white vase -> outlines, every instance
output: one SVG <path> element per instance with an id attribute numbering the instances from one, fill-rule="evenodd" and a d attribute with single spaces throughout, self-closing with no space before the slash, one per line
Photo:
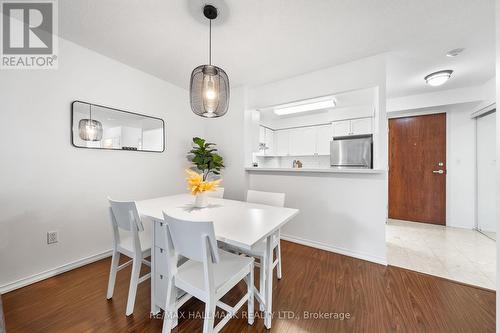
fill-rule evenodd
<path id="1" fill-rule="evenodd" d="M 207 192 L 203 192 L 195 196 L 195 199 L 194 206 L 198 208 L 203 208 L 208 206 L 208 194 Z"/>

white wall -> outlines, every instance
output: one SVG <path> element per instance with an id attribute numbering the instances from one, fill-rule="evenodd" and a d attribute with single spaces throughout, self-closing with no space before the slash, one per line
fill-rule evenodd
<path id="1" fill-rule="evenodd" d="M 495 8 L 496 14 L 496 79 L 495 96 L 497 101 L 500 101 L 500 0 L 496 0 L 496 4 Z M 500 207 L 500 163 L 497 162 L 500 161 L 500 135 L 497 133 L 500 133 L 500 117 L 497 116 L 496 119 L 496 159 L 497 163 L 496 166 L 497 170 L 496 185 L 497 192 L 496 193 L 496 197 L 497 207 Z M 498 291 L 496 294 L 496 331 L 500 333 L 500 306 L 498 306 L 500 303 L 500 294 Z M 497 231 L 500 231 L 500 209 L 497 209 Z M 500 242 L 497 241 L 497 258 L 500 258 Z M 500 284 L 500 274 L 497 274 L 497 285 L 496 283 L 497 291 Z"/>
<path id="2" fill-rule="evenodd" d="M 446 190 L 447 196 L 447 212 L 446 225 L 452 227 L 458 227 L 472 229 L 475 227 L 475 196 L 476 158 L 475 154 L 476 150 L 475 139 L 475 121 L 470 117 L 472 110 L 466 106 L 457 106 L 452 110 L 447 112 L 447 186 Z"/>
<path id="3" fill-rule="evenodd" d="M 244 170 L 245 160 L 245 139 L 246 131 L 244 118 L 251 115 L 245 113 L 246 94 L 244 88 L 232 89 L 228 114 L 223 117 L 211 119 L 206 119 L 205 126 L 206 137 L 208 141 L 216 143 L 220 153 L 224 158 L 224 163 L 226 167 L 223 172 L 221 186 L 225 188 L 225 197 L 240 200 L 246 200 L 245 190 L 247 187 L 247 175 Z"/>
<path id="4" fill-rule="evenodd" d="M 0 290 L 12 287 L 1 288 L 7 284 L 60 266 L 105 252 L 111 248 L 111 232 L 107 212 L 107 196 L 123 199 L 141 199 L 185 191 L 184 168 L 188 165 L 185 158 L 192 136 L 203 135 L 203 122 L 190 111 L 187 91 L 69 42 L 60 39 L 59 70 L 4 70 L 0 75 L 1 120 L 0 125 L 0 150 L 2 154 L 0 166 Z M 71 102 L 77 99 L 163 118 L 166 122 L 166 152 L 152 153 L 121 151 L 105 151 L 74 148 L 70 142 L 70 114 Z M 59 231 L 59 244 L 46 245 L 46 231 Z"/>
<path id="5" fill-rule="evenodd" d="M 495 88 L 495 79 L 494 77 L 482 85 L 478 86 L 469 87 L 432 92 L 424 94 L 412 95 L 389 99 L 387 101 L 387 112 L 393 112 L 416 109 L 428 108 L 432 108 L 437 106 L 441 106 L 458 104 L 483 101 L 487 104 L 495 101 L 495 96 L 494 92 Z"/>
<path id="6" fill-rule="evenodd" d="M 249 120 L 255 118 L 254 109 L 260 106 L 273 105 L 335 93 L 378 86 L 380 95 L 384 96 L 376 101 L 382 121 L 377 121 L 377 136 L 376 140 L 380 155 L 379 167 L 384 167 L 387 159 L 387 146 L 385 104 L 385 59 L 381 57 L 373 57 L 343 65 L 248 89 L 247 100 L 237 92 L 236 97 L 232 94 L 233 107 L 229 116 L 219 119 L 214 119 L 207 127 L 207 139 L 217 142 L 222 152 L 237 151 L 237 157 L 227 154 L 231 158 L 223 175 L 226 188 L 232 187 L 228 197 L 237 199 L 244 198 L 247 188 L 287 193 L 286 206 L 300 209 L 301 213 L 283 229 L 284 236 L 311 245 L 381 263 L 385 263 L 385 222 L 387 202 L 387 180 L 385 174 L 373 175 L 364 175 L 272 174 L 250 173 L 245 175 L 244 167 L 252 158 L 244 158 L 242 148 L 251 146 L 246 139 L 244 146 L 242 140 L 251 136 L 252 130 L 248 128 Z M 245 179 L 245 181 L 235 181 L 235 179 Z"/>
<path id="7" fill-rule="evenodd" d="M 496 187 L 495 183 L 496 177 L 496 112 L 485 115 L 476 119 L 477 145 L 477 224 L 479 229 L 485 231 L 496 232 L 496 202 L 495 198 L 496 192 Z"/>

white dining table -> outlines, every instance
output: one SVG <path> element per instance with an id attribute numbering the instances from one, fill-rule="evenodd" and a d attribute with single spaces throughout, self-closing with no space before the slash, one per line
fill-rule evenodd
<path id="1" fill-rule="evenodd" d="M 218 241 L 245 249 L 250 249 L 259 242 L 267 239 L 266 254 L 266 262 L 271 264 L 265 268 L 265 286 L 263 295 L 255 288 L 256 299 L 264 306 L 264 323 L 267 328 L 271 328 L 272 316 L 273 250 L 271 246 L 273 236 L 278 234 L 279 229 L 299 213 L 297 209 L 270 206 L 218 198 L 209 198 L 209 205 L 205 208 L 194 208 L 194 196 L 187 194 L 180 194 L 152 199 L 137 201 L 138 211 L 144 221 L 149 220 L 153 222 L 153 240 L 151 260 L 151 311 L 153 315 L 165 307 L 168 272 L 166 268 L 167 260 L 171 260 L 172 254 L 165 250 L 164 232 L 160 229 L 165 227 L 163 211 L 167 212 L 170 216 L 184 220 L 205 221 L 212 221 L 214 226 L 215 234 Z M 188 299 L 184 298 L 183 303 Z"/>

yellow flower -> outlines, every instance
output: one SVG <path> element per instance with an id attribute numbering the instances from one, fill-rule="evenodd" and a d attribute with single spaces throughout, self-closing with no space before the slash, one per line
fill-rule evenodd
<path id="1" fill-rule="evenodd" d="M 203 181 L 203 176 L 194 171 L 187 169 L 186 172 L 188 176 L 186 179 L 188 185 L 187 189 L 191 192 L 192 195 L 196 195 L 202 193 L 206 191 L 214 191 L 218 186 L 221 181 L 221 179 L 213 181 Z"/>

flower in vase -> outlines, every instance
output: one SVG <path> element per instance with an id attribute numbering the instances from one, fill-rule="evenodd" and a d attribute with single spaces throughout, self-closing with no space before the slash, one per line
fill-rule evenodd
<path id="1" fill-rule="evenodd" d="M 192 195 L 197 195 L 209 191 L 215 191 L 221 181 L 221 179 L 216 180 L 212 181 L 203 181 L 203 175 L 196 172 L 192 170 L 187 169 L 186 172 L 188 176 L 186 179 L 188 185 L 187 189 L 191 192 Z"/>

